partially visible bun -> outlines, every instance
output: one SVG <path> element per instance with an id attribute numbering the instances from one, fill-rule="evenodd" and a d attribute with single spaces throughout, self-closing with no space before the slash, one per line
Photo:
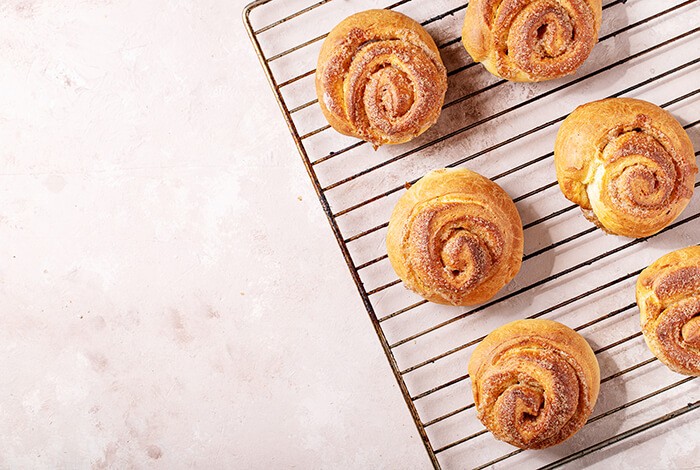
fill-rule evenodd
<path id="1" fill-rule="evenodd" d="M 641 327 L 647 344 L 656 357 L 673 371 L 686 375 L 700 376 L 700 247 L 694 246 L 669 253 L 653 263 L 640 274 L 636 287 L 636 297 L 640 312 Z"/>
<path id="2" fill-rule="evenodd" d="M 534 82 L 559 78 L 574 73 L 588 57 L 597 41 L 602 17 L 602 0 L 533 0 L 524 2 L 519 0 L 472 0 L 468 3 L 462 34 L 462 43 L 475 62 L 481 62 L 493 74 L 511 81 Z"/>

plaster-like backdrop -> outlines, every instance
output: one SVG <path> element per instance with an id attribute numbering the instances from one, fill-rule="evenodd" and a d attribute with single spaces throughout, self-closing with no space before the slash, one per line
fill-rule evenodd
<path id="1" fill-rule="evenodd" d="M 4 0 L 0 9 L 0 468 L 261 468 L 428 468 L 429 462 L 244 30 L 240 16 L 244 1 Z M 603 468 L 615 463 L 642 468 L 664 449 L 664 463 L 692 467 L 692 450 L 672 443 L 697 435 L 697 425 L 687 419 L 674 430 L 672 442 L 664 432 L 642 436 L 635 443 L 649 439 L 634 456 L 620 460 L 612 447 L 592 462 Z"/>
<path id="2" fill-rule="evenodd" d="M 243 2 L 11 1 L 0 4 L 0 158 L 0 372 L 0 468 L 306 468 L 403 466 L 406 459 L 418 468 L 428 462 L 380 349 L 242 26 Z"/>

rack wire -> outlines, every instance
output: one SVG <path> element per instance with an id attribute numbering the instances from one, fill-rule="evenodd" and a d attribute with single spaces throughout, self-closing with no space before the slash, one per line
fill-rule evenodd
<path id="1" fill-rule="evenodd" d="M 389 4 L 380 0 L 344 2 L 337 0 L 259 0 L 244 8 L 244 22 L 357 288 L 434 468 L 524 467 L 557 468 L 575 461 L 586 462 L 607 448 L 624 453 L 647 431 L 688 416 L 700 407 L 700 395 L 691 378 L 672 374 L 648 351 L 640 335 L 633 285 L 642 269 L 664 252 L 699 242 L 700 202 L 696 196 L 679 219 L 654 237 L 633 240 L 609 236 L 587 223 L 560 193 L 552 171 L 552 145 L 557 126 L 577 104 L 607 97 L 633 96 L 655 102 L 678 117 L 698 149 L 700 140 L 700 66 L 700 1 L 605 0 L 600 40 L 587 62 L 572 77 L 547 83 L 515 84 L 493 77 L 465 54 L 458 35 L 467 3 L 456 0 L 402 0 Z M 469 310 L 433 305 L 404 289 L 389 265 L 383 241 L 391 209 L 406 187 L 432 168 L 466 166 L 499 182 L 513 198 L 523 218 L 526 243 L 521 274 L 494 299 Z M 335 133 L 326 123 L 317 104 L 313 85 L 315 61 L 321 44 L 331 27 L 353 12 L 370 8 L 391 8 L 417 19 L 435 38 L 448 71 L 449 87 L 441 118 L 433 128 L 409 144 L 383 147 L 375 152 L 366 143 Z M 576 436 L 551 450 L 535 452 L 518 450 L 492 439 L 476 418 L 466 366 L 470 352 L 493 329 L 517 318 L 553 318 L 579 330 L 594 347 L 603 375 L 599 400 L 592 417 Z"/>

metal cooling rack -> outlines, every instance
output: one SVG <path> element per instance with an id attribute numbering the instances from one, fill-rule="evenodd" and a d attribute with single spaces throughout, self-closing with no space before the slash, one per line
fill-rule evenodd
<path id="1" fill-rule="evenodd" d="M 245 7 L 244 22 L 268 78 L 419 433 L 435 468 L 495 467 L 556 468 L 574 462 L 587 466 L 612 453 L 630 452 L 652 428 L 674 435 L 666 423 L 694 422 L 692 412 L 700 407 L 700 392 L 693 378 L 670 373 L 646 348 L 639 329 L 633 286 L 640 271 L 663 253 L 700 242 L 700 196 L 696 195 L 680 218 L 661 233 L 647 239 L 632 240 L 604 234 L 588 223 L 558 191 L 552 163 L 552 147 L 558 124 L 579 104 L 606 97 L 633 96 L 657 103 L 676 116 L 689 133 L 696 149 L 700 146 L 700 26 L 700 1 L 605 0 L 600 40 L 589 59 L 573 77 L 539 84 L 515 84 L 496 78 L 471 61 L 459 42 L 465 2 L 454 0 L 351 1 L 333 0 L 260 0 Z M 384 242 L 388 218 L 406 183 L 415 181 L 432 168 L 466 166 L 497 181 L 514 198 L 524 223 L 526 245 L 522 271 L 493 301 L 467 310 L 430 304 L 403 287 L 388 263 Z M 448 71 L 449 87 L 441 119 L 433 128 L 409 144 L 372 149 L 369 145 L 330 130 L 317 105 L 313 83 L 315 62 L 323 39 L 331 28 L 349 14 L 369 8 L 391 8 L 417 19 L 435 38 Z M 550 450 L 525 452 L 493 439 L 476 418 L 466 367 L 470 352 L 489 331 L 514 319 L 548 317 L 577 329 L 593 345 L 601 366 L 602 382 L 598 404 L 586 426 L 574 437 Z"/>

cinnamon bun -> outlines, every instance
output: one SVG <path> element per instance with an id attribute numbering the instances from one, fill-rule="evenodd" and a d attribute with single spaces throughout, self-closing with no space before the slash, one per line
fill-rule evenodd
<path id="1" fill-rule="evenodd" d="M 516 206 L 503 189 L 483 176 L 465 169 L 442 169 L 429 172 L 403 195 L 395 207 L 388 226 L 387 245 L 389 259 L 397 274 L 409 289 L 436 303 L 465 306 L 482 302 L 491 298 L 516 275 L 520 268 L 523 252 L 523 228 Z"/>
<path id="2" fill-rule="evenodd" d="M 333 28 L 321 47 L 316 73 L 316 91 L 322 111 L 331 126 L 339 132 L 365 140 L 377 147 L 384 144 L 395 144 L 407 142 L 424 132 L 436 122 L 440 114 L 447 86 L 446 71 L 434 41 L 421 25 L 404 15 L 390 10 L 369 10 L 352 15 Z"/>
<path id="3" fill-rule="evenodd" d="M 637 238 L 649 236 L 658 232 L 675 220 L 687 205 L 694 192 L 694 179 L 698 169 L 691 141 L 684 129 L 670 114 L 654 104 L 632 98 L 614 98 L 589 103 L 579 107 L 563 122 L 556 139 L 554 157 L 559 185 L 565 197 L 580 206 L 586 217 L 607 232 Z"/>
<path id="4" fill-rule="evenodd" d="M 600 386 L 600 371 L 595 355 L 588 343 L 575 331 L 557 322 L 539 319 L 513 321 L 493 331 L 477 347 L 471 357 L 468 368 L 472 383 L 473 395 L 478 418 L 498 439 L 523 449 L 540 449 L 559 444 L 573 435 L 585 424 L 595 406 Z"/>
<path id="5" fill-rule="evenodd" d="M 685 375 L 700 376 L 700 247 L 694 246 L 669 253 L 662 257 L 648 267 L 640 274 L 636 287 L 636 297 L 640 312 L 641 327 L 647 344 L 656 357 L 674 371 Z"/>

